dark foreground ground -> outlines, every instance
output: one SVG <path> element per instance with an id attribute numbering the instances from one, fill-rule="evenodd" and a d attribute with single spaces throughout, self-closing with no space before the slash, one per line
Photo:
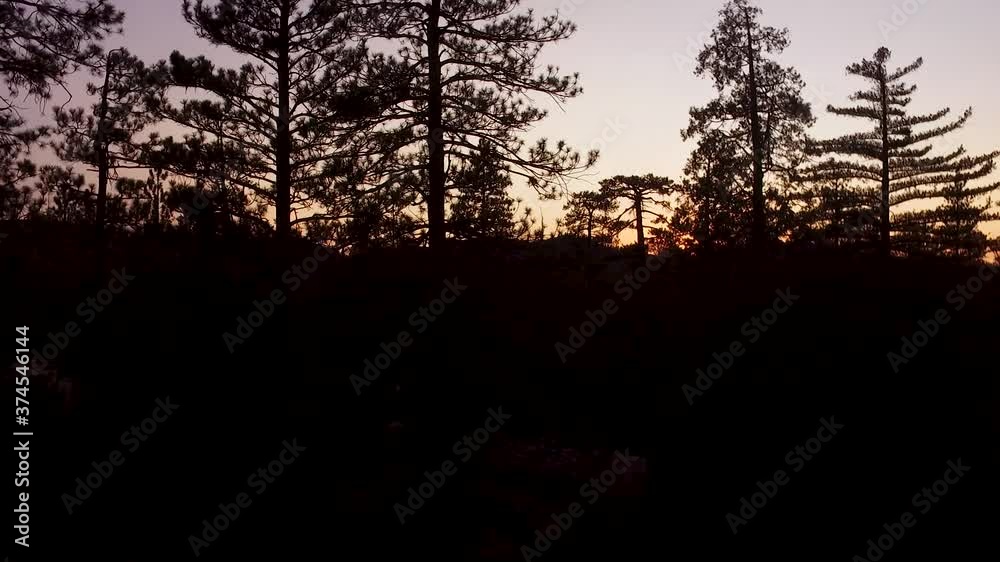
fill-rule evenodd
<path id="1" fill-rule="evenodd" d="M 0 242 L 8 355 L 13 360 L 17 325 L 29 325 L 33 350 L 55 339 L 66 343 L 45 369 L 35 369 L 30 392 L 30 549 L 8 548 L 11 560 L 315 560 L 344 559 L 525 560 L 524 544 L 531 560 L 632 560 L 652 557 L 682 560 L 957 560 L 994 558 L 997 520 L 999 283 L 989 282 L 970 300 L 951 293 L 981 271 L 947 264 L 813 254 L 753 261 L 737 256 L 668 262 L 630 293 L 620 283 L 642 264 L 624 259 L 587 267 L 576 261 L 469 252 L 435 260 L 417 251 L 326 261 L 305 280 L 297 272 L 313 249 L 168 240 L 119 241 L 98 267 L 83 243 L 20 232 Z M 289 299 L 231 352 L 223 338 L 277 288 Z M 886 357 L 943 308 L 950 319 L 897 373 Z M 563 363 L 556 348 L 609 299 L 618 310 Z M 689 403 L 683 390 L 736 341 L 745 349 L 704 391 Z M 355 379 L 401 331 L 413 340 L 373 380 Z M 410 317 L 442 294 L 446 281 L 468 287 L 426 325 Z M 764 334 L 742 327 L 774 304 L 781 290 L 794 300 Z M 86 302 L 107 287 L 116 270 L 135 278 L 98 313 Z M 486 426 L 492 410 L 510 417 L 475 451 L 455 443 Z M 410 495 L 445 465 L 432 496 L 402 511 Z M 610 468 L 622 469 L 605 488 L 587 482 Z M 89 493 L 78 484 L 100 468 L 107 473 Z M 749 512 L 759 482 L 773 496 Z M 164 418 L 155 401 L 168 399 L 177 409 Z M 77 323 L 80 334 L 63 339 L 68 321 Z M 18 489 L 9 489 L 7 514 L 12 515 Z M 270 464 L 280 475 L 251 478 Z M 8 470 L 16 472 L 17 452 L 9 452 Z M 970 467 L 960 478 L 948 463 Z M 4 387 L 14 396 L 12 369 Z"/>

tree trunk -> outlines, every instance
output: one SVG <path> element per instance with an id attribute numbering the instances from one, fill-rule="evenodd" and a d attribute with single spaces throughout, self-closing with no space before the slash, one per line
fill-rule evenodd
<path id="1" fill-rule="evenodd" d="M 634 210 L 636 217 L 637 244 L 641 255 L 646 256 L 646 250 L 643 217 L 642 195 L 638 192 L 635 196 L 634 205 Z"/>
<path id="2" fill-rule="evenodd" d="M 106 137 L 108 125 L 107 120 L 110 77 L 113 70 L 113 51 L 107 55 L 105 66 L 105 78 L 101 93 L 95 147 L 98 171 L 98 189 L 96 205 L 96 233 L 99 240 L 103 237 L 106 225 L 107 197 L 109 174 L 109 159 L 107 137 Z"/>
<path id="3" fill-rule="evenodd" d="M 880 251 L 885 258 L 891 255 L 890 193 L 890 162 L 888 98 L 887 71 L 883 64 L 880 80 L 881 94 L 881 116 L 882 150 L 881 156 L 882 164 L 880 220 Z"/>
<path id="4" fill-rule="evenodd" d="M 747 40 L 747 53 L 749 65 L 748 88 L 750 101 L 751 138 L 753 158 L 752 232 L 752 243 L 758 249 L 764 246 L 766 239 L 766 225 L 765 202 L 763 187 L 764 174 L 763 169 L 763 148 L 762 144 L 756 69 L 755 58 L 755 48 L 750 15 L 746 14 Z"/>
<path id="5" fill-rule="evenodd" d="M 289 23 L 291 9 L 289 0 L 281 0 L 278 39 L 277 75 L 278 83 L 278 114 L 276 122 L 276 176 L 275 187 L 276 209 L 276 236 L 281 239 L 290 236 L 291 204 L 291 166 L 290 101 Z"/>
<path id="6" fill-rule="evenodd" d="M 642 255 L 646 256 L 646 227 L 642 222 L 642 194 L 638 192 L 635 196 L 635 238 L 636 242 L 639 246 L 639 251 Z"/>
<path id="7" fill-rule="evenodd" d="M 442 98 L 442 80 L 440 42 L 440 16 L 441 0 L 431 0 L 428 6 L 427 41 L 429 72 L 428 114 L 427 116 L 429 157 L 428 166 L 428 175 L 429 183 L 427 200 L 430 244 L 432 248 L 439 249 L 443 246 L 446 237 L 445 226 L 445 163 Z"/>
<path id="8" fill-rule="evenodd" d="M 588 214 L 587 235 L 588 243 L 588 247 L 592 246 L 593 219 L 593 211 L 589 211 Z"/>

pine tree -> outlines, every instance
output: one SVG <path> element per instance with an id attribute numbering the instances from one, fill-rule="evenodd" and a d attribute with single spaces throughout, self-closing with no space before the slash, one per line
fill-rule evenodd
<path id="1" fill-rule="evenodd" d="M 275 209 L 276 234 L 280 237 L 289 235 L 293 225 L 323 218 L 322 210 L 310 210 L 310 205 L 336 182 L 337 165 L 327 165 L 341 156 L 346 129 L 344 113 L 351 110 L 336 105 L 365 61 L 365 49 L 353 42 L 350 3 L 334 0 L 220 0 L 212 5 L 203 0 L 184 0 L 183 15 L 199 36 L 214 44 L 227 46 L 251 60 L 237 70 L 218 69 L 206 57 L 187 58 L 175 51 L 160 67 L 169 70 L 169 83 L 173 86 L 196 89 L 214 96 L 215 100 L 183 100 L 179 107 L 164 102 L 156 109 L 165 117 L 211 139 L 224 139 L 230 155 L 238 157 L 228 169 L 248 173 L 249 182 L 235 175 L 227 179 L 270 200 Z M 293 218 L 300 211 L 307 216 Z"/>
<path id="2" fill-rule="evenodd" d="M 878 207 L 868 207 L 865 200 L 845 181 L 832 181 L 803 191 L 794 198 L 802 207 L 797 214 L 791 238 L 797 242 L 809 241 L 836 248 L 878 243 Z"/>
<path id="3" fill-rule="evenodd" d="M 88 114 L 83 108 L 65 109 L 58 106 L 54 113 L 58 136 L 51 144 L 58 156 L 64 161 L 85 163 L 94 167 L 98 174 L 96 209 L 96 225 L 99 236 L 105 228 L 109 181 L 120 168 L 144 168 L 140 160 L 140 148 L 135 136 L 156 121 L 146 110 L 144 100 L 163 94 L 157 87 L 158 81 L 139 59 L 124 49 L 116 49 L 106 54 L 101 67 L 103 74 L 102 85 L 87 84 L 88 94 L 99 98 Z"/>
<path id="4" fill-rule="evenodd" d="M 978 229 L 983 222 L 1000 220 L 1000 215 L 990 209 L 992 203 L 988 200 L 979 205 L 976 201 L 981 198 L 982 190 L 970 189 L 967 180 L 960 174 L 955 174 L 951 184 L 940 190 L 945 203 L 936 209 L 906 213 L 895 225 L 897 236 L 895 245 L 910 254 L 926 254 L 950 257 L 965 262 L 977 262 L 986 257 L 990 239 Z M 1000 182 L 989 187 L 991 191 L 1000 188 Z"/>
<path id="5" fill-rule="evenodd" d="M 37 206 L 32 205 L 32 195 L 30 186 L 23 185 L 23 182 L 37 175 L 38 169 L 37 165 L 28 157 L 31 146 L 37 141 L 39 134 L 38 130 L 30 132 L 18 132 L 12 137 L 13 141 L 8 144 L 0 143 L 0 220 L 16 220 L 24 218 L 37 213 Z"/>
<path id="6" fill-rule="evenodd" d="M 874 122 L 875 129 L 830 140 L 810 142 L 812 154 L 846 156 L 851 158 L 832 158 L 803 170 L 804 177 L 814 181 L 848 181 L 858 184 L 857 193 L 867 206 L 878 206 L 880 249 L 885 256 L 891 254 L 893 225 L 892 210 L 904 204 L 942 198 L 948 194 L 947 187 L 959 173 L 965 182 L 981 179 L 993 172 L 999 152 L 978 156 L 969 156 L 963 146 L 940 156 L 929 156 L 935 146 L 929 142 L 962 128 L 973 114 L 970 107 L 955 121 L 939 124 L 952 112 L 948 109 L 925 115 L 910 115 L 907 110 L 918 87 L 902 80 L 923 66 L 923 58 L 907 66 L 890 71 L 887 65 L 892 53 L 884 47 L 876 52 L 873 59 L 850 65 L 847 74 L 865 79 L 871 86 L 852 95 L 850 99 L 859 104 L 851 107 L 829 107 L 828 111 L 836 115 L 864 119 Z M 938 213 L 923 211 L 910 211 L 896 215 L 897 232 L 907 238 L 907 245 L 913 248 L 914 234 L 921 230 L 926 234 L 940 217 Z M 966 197 L 982 196 L 998 189 L 997 184 L 963 190 Z M 916 129 L 922 126 L 932 127 L 921 132 Z"/>
<path id="7" fill-rule="evenodd" d="M 14 129 L 24 123 L 18 114 L 15 100 L 25 94 L 40 100 L 48 100 L 54 85 L 66 89 L 66 77 L 81 68 L 97 68 L 103 58 L 103 52 L 99 44 L 109 33 L 119 32 L 125 15 L 108 0 L 90 0 L 69 5 L 63 0 L 3 0 L 0 5 L 0 73 L 7 90 L 0 94 L 0 148 L 4 145 L 17 144 Z"/>
<path id="8" fill-rule="evenodd" d="M 802 98 L 804 84 L 798 72 L 792 68 L 782 66 L 770 57 L 780 55 L 789 45 L 788 30 L 763 25 L 759 22 L 762 11 L 748 0 L 730 0 L 720 12 L 720 22 L 712 33 L 712 40 L 699 54 L 695 75 L 711 77 L 719 95 L 705 106 L 691 109 L 689 127 L 681 133 L 684 140 L 704 136 L 718 130 L 749 158 L 747 182 L 751 188 L 751 229 L 753 243 L 759 247 L 767 238 L 767 204 L 765 192 L 765 177 L 769 172 L 790 170 L 797 160 L 805 129 L 814 122 L 810 106 Z"/>
<path id="9" fill-rule="evenodd" d="M 659 226 L 652 233 L 661 240 L 659 245 L 678 250 L 708 252 L 747 245 L 750 241 L 751 222 L 745 211 L 752 203 L 752 189 L 746 174 L 751 158 L 736 145 L 740 143 L 717 129 L 700 138 L 685 167 L 685 179 L 674 187 L 678 200 L 668 218 L 656 221 Z"/>
<path id="10" fill-rule="evenodd" d="M 517 215 L 523 201 L 512 197 L 509 193 L 512 184 L 509 169 L 501 162 L 486 144 L 470 161 L 462 163 L 460 169 L 454 173 L 455 196 L 450 201 L 449 229 L 457 239 L 520 239 L 529 235 L 534 224 L 529 209 L 524 209 L 522 216 Z"/>
<path id="11" fill-rule="evenodd" d="M 564 207 L 565 214 L 558 225 L 572 236 L 586 237 L 588 244 L 610 245 L 614 243 L 619 233 L 627 227 L 626 223 L 615 217 L 619 207 L 617 200 L 597 191 L 573 192 Z"/>
<path id="12" fill-rule="evenodd" d="M 617 218 L 620 220 L 627 215 L 631 214 L 636 233 L 638 247 L 643 254 L 647 253 L 646 236 L 646 223 L 644 219 L 647 215 L 656 219 L 665 220 L 665 216 L 653 210 L 663 205 L 663 198 L 671 194 L 674 188 L 673 183 L 669 178 L 649 174 L 644 176 L 618 176 L 605 180 L 600 183 L 602 191 L 609 199 L 625 199 L 629 203 L 624 212 Z"/>
<path id="13" fill-rule="evenodd" d="M 369 136 L 368 154 L 381 154 L 391 177 L 413 172 L 420 180 L 421 200 L 426 209 L 431 247 L 440 247 L 446 237 L 446 204 L 448 191 L 455 186 L 447 172 L 472 159 L 484 142 L 511 173 L 545 196 L 566 190 L 566 177 L 591 165 L 597 158 L 593 152 L 584 160 L 561 140 L 553 146 L 545 138 L 526 148 L 521 135 L 548 114 L 534 105 L 528 94 L 540 94 L 560 103 L 581 94 L 576 75 L 562 76 L 554 65 L 538 71 L 538 60 L 543 46 L 571 38 L 576 26 L 553 15 L 538 19 L 531 10 L 517 14 L 521 0 L 428 0 L 424 2 L 368 0 L 362 20 L 368 22 L 371 34 L 400 43 L 397 56 L 379 59 L 371 86 L 391 105 L 376 122 L 380 134 Z"/>
<path id="14" fill-rule="evenodd" d="M 88 185 L 85 176 L 74 171 L 72 167 L 48 165 L 41 167 L 33 190 L 40 200 L 40 217 L 68 224 L 92 224 L 96 214 L 93 184 Z M 113 204 L 115 214 L 122 209 L 120 205 Z"/>

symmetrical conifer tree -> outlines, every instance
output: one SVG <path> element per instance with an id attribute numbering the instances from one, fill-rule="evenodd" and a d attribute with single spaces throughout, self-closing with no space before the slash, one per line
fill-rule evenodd
<path id="1" fill-rule="evenodd" d="M 935 209 L 909 212 L 896 219 L 894 246 L 910 254 L 936 255 L 949 257 L 968 262 L 975 262 L 986 257 L 990 240 L 979 228 L 984 222 L 1000 220 L 1000 214 L 991 209 L 991 201 L 988 197 L 984 202 L 982 189 L 970 189 L 968 182 L 961 174 L 956 174 L 951 184 L 942 188 L 941 193 L 945 203 Z M 1000 188 L 1000 184 L 993 184 L 992 190 Z"/>
<path id="2" fill-rule="evenodd" d="M 911 115 L 908 108 L 918 87 L 903 80 L 922 66 L 923 60 L 919 59 L 908 66 L 892 70 L 887 66 L 892 52 L 881 47 L 872 59 L 849 65 L 847 73 L 868 81 L 869 88 L 853 94 L 850 99 L 858 104 L 850 107 L 828 107 L 832 114 L 872 121 L 873 129 L 830 140 L 812 142 L 810 150 L 817 155 L 837 155 L 804 170 L 805 177 L 815 181 L 852 181 L 870 205 L 878 208 L 881 252 L 887 256 L 892 250 L 892 230 L 902 233 L 907 244 L 914 244 L 913 236 L 916 231 L 929 232 L 948 217 L 941 211 L 908 211 L 900 213 L 893 219 L 892 210 L 907 203 L 924 202 L 956 194 L 951 189 L 958 175 L 963 183 L 985 178 L 993 172 L 999 152 L 976 156 L 969 155 L 963 146 L 933 157 L 934 141 L 963 127 L 972 115 L 971 107 L 955 120 L 943 122 L 951 113 L 950 108 L 924 115 Z M 971 188 L 964 186 L 960 195 L 967 200 L 990 193 L 1000 188 L 997 183 Z"/>

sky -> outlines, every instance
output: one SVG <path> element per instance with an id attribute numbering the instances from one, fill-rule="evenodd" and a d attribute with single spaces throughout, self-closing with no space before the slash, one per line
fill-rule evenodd
<path id="1" fill-rule="evenodd" d="M 524 0 L 522 5 L 542 16 L 558 12 L 578 25 L 578 32 L 566 41 L 545 47 L 541 62 L 558 66 L 566 73 L 580 73 L 584 94 L 559 107 L 543 102 L 552 112 L 528 137 L 566 140 L 582 152 L 598 147 L 602 154 L 598 164 L 570 188 L 575 191 L 596 188 L 599 180 L 612 176 L 653 173 L 679 179 L 692 145 L 681 141 L 680 132 L 687 125 L 689 107 L 705 104 L 715 94 L 710 81 L 694 76 L 692 60 L 708 38 L 724 0 Z M 883 45 L 893 50 L 893 65 L 904 66 L 922 56 L 926 65 L 910 79 L 920 87 L 911 106 L 914 112 L 927 113 L 949 106 L 957 114 L 970 105 L 976 111 L 965 129 L 951 136 L 950 144 L 963 144 L 975 155 L 1000 148 L 1000 104 L 996 103 L 1000 82 L 1000 64 L 996 23 L 1000 17 L 1000 2 L 989 0 L 758 0 L 765 25 L 789 28 L 791 44 L 780 60 L 797 68 L 807 84 L 806 99 L 812 102 L 819 121 L 810 133 L 819 139 L 857 130 L 860 123 L 826 114 L 827 104 L 845 105 L 849 94 L 866 86 L 862 81 L 846 75 L 845 66 L 871 56 Z M 115 0 L 127 15 L 124 34 L 107 40 L 108 48 L 124 46 L 148 62 L 164 59 L 174 48 L 186 54 L 207 54 L 220 65 L 237 65 L 237 55 L 198 39 L 182 17 L 179 0 Z M 539 203 L 525 186 L 514 188 L 533 207 L 540 208 L 550 228 L 561 213 L 562 202 Z M 1000 234 L 1000 225 L 992 224 L 987 230 Z"/>

